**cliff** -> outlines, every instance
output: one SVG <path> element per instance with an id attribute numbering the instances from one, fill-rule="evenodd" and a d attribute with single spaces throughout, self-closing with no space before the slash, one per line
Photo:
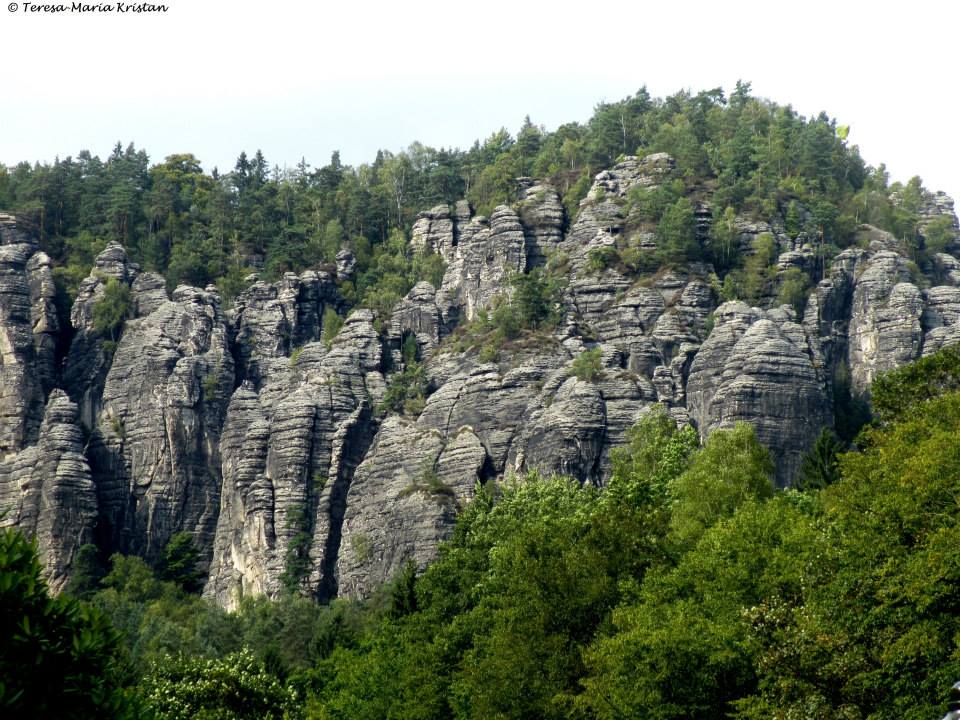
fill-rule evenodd
<path id="1" fill-rule="evenodd" d="M 337 254 L 337 266 L 250 282 L 227 309 L 215 288 L 178 287 L 168 295 L 162 276 L 141 271 L 117 243 L 100 252 L 70 311 L 72 341 L 61 363 L 57 353 L 69 335 L 56 314 L 51 260 L 10 218 L 0 224 L 0 500 L 3 524 L 17 524 L 37 537 L 53 587 L 62 588 L 79 545 L 96 540 L 105 550 L 135 553 L 156 561 L 171 534 L 186 530 L 202 553 L 207 596 L 231 608 L 244 596 L 292 591 L 315 597 L 366 596 L 410 561 L 423 568 L 478 485 L 532 469 L 602 486 L 610 474 L 611 453 L 652 405 L 665 404 L 678 422 L 694 424 L 702 436 L 745 420 L 775 457 L 777 486 L 790 485 L 804 453 L 847 396 L 866 398 L 876 375 L 960 340 L 960 252 L 946 247 L 926 275 L 910 260 L 910 250 L 889 233 L 862 224 L 852 245 L 825 264 L 810 237 L 786 231 L 783 218 L 736 217 L 735 241 L 749 253 L 759 237 L 771 238 L 776 255 L 772 285 L 753 303 L 723 300 L 714 268 L 702 263 L 675 264 L 651 273 L 609 258 L 657 251 L 655 234 L 636 217 L 628 199 L 635 188 L 654 190 L 674 176 L 674 159 L 660 153 L 624 161 L 598 174 L 574 218 L 566 216 L 559 192 L 548 183 L 522 178 L 519 202 L 476 216 L 465 201 L 424 211 L 412 225 L 411 252 L 438 254 L 446 264 L 440 283 L 418 282 L 385 318 L 348 305 L 338 285 L 355 271 L 351 252 Z M 564 276 L 552 326 L 484 354 L 459 342 L 467 324 L 480 321 L 515 291 L 511 277 L 535 271 Z M 98 332 L 93 313 L 112 280 L 129 290 L 130 308 L 117 341 Z M 386 409 L 388 390 L 415 362 L 423 376 L 424 400 L 401 414 Z M 801 309 L 775 300 L 792 268 L 808 273 L 816 281 Z M 688 241 L 702 246 L 711 243 L 709 196 L 692 199 L 696 222 Z M 952 201 L 940 195 L 927 197 L 925 218 L 954 217 Z M 575 371 L 574 360 L 595 349 L 598 365 L 587 375 Z M 346 315 L 339 331 L 324 327 L 334 312 Z"/>

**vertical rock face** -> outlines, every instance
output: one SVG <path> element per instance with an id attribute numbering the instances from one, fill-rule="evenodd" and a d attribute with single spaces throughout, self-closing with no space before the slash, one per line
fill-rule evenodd
<path id="1" fill-rule="evenodd" d="M 240 379 L 249 379 L 258 385 L 265 380 L 265 368 L 271 359 L 288 356 L 293 348 L 321 338 L 323 312 L 327 307 L 338 308 L 341 302 L 333 277 L 325 272 L 307 271 L 298 276 L 287 272 L 278 283 L 256 282 L 236 298 L 231 316 L 233 331 L 235 335 L 238 361 L 237 374 Z"/>
<path id="2" fill-rule="evenodd" d="M 337 568 L 339 591 L 344 596 L 365 597 L 396 574 L 409 561 L 421 569 L 432 559 L 439 541 L 446 536 L 453 524 L 457 509 L 471 498 L 485 458 L 485 452 L 476 435 L 466 426 L 449 439 L 437 430 L 394 417 L 386 421 L 368 455 L 357 469 L 350 489 Z"/>
<path id="3" fill-rule="evenodd" d="M 24 243 L 0 245 L 0 455 L 17 451 L 35 440 L 44 412 L 44 386 L 54 374 L 53 355 L 49 353 L 45 341 L 51 320 L 44 310 L 46 299 L 38 292 L 37 310 L 31 301 L 34 294 L 32 286 L 42 285 L 43 273 L 42 254 L 34 255 L 34 246 Z M 28 271 L 28 265 L 34 265 L 34 272 Z"/>
<path id="4" fill-rule="evenodd" d="M 35 440 L 44 412 L 44 399 L 56 382 L 56 352 L 60 329 L 54 302 L 55 291 L 50 260 L 7 215 L 0 222 L 0 454 L 15 452 Z"/>
<path id="5" fill-rule="evenodd" d="M 394 345 L 400 347 L 406 335 L 412 335 L 416 342 L 419 356 L 423 357 L 440 344 L 442 326 L 440 311 L 436 303 L 436 290 L 427 282 L 420 282 L 405 296 L 393 311 L 390 327 L 390 337 Z"/>
<path id="6" fill-rule="evenodd" d="M 234 376 L 226 324 L 216 294 L 182 286 L 173 293 L 173 297 L 144 318 L 128 321 L 106 378 L 94 444 L 93 464 L 105 530 L 110 533 L 115 547 L 156 559 L 170 535 L 183 530 L 192 533 L 200 550 L 209 555 L 219 508 L 220 478 L 220 431 Z"/>
<path id="7" fill-rule="evenodd" d="M 920 356 L 922 337 L 920 318 L 923 312 L 923 301 L 919 289 L 909 281 L 909 272 L 905 258 L 887 250 L 874 255 L 867 263 L 855 286 L 849 328 L 849 344 L 848 357 L 854 390 L 861 393 L 867 392 L 877 374 L 906 363 Z"/>
<path id="8" fill-rule="evenodd" d="M 259 393 L 249 380 L 235 392 L 229 406 L 222 439 L 223 489 L 210 575 L 205 593 L 227 607 L 234 607 L 242 596 L 252 594 L 275 595 L 284 587 L 328 597 L 336 594 L 335 566 L 348 487 L 373 435 L 372 406 L 381 399 L 386 386 L 381 373 L 382 348 L 369 311 L 354 311 L 336 337 L 329 351 L 320 343 L 305 344 L 294 361 L 283 358 L 274 362 Z"/>
<path id="9" fill-rule="evenodd" d="M 773 451 L 777 484 L 782 487 L 792 480 L 803 456 L 823 427 L 832 424 L 832 411 L 824 380 L 819 370 L 823 362 L 811 352 L 802 329 L 791 318 L 772 313 L 755 312 L 754 308 L 723 306 L 718 311 L 718 326 L 710 336 L 693 362 L 687 387 L 688 410 L 704 435 L 742 421 L 752 425 L 759 440 Z"/>
<path id="10" fill-rule="evenodd" d="M 97 515 L 96 495 L 89 467 L 85 457 L 83 435 L 77 423 L 78 408 L 62 390 L 53 390 L 50 395 L 37 443 L 0 460 L 0 507 L 8 513 L 0 518 L 0 525 L 15 525 L 37 539 L 38 549 L 44 563 L 44 575 L 54 592 L 60 591 L 68 580 L 71 565 L 79 547 L 93 541 L 93 529 Z"/>
<path id="11" fill-rule="evenodd" d="M 527 267 L 532 268 L 545 264 L 547 257 L 557 250 L 563 239 L 564 212 L 559 195 L 554 187 L 546 183 L 537 183 L 526 189 L 519 205 L 519 213 L 525 236 Z"/>
<path id="12" fill-rule="evenodd" d="M 943 192 L 930 193 L 925 191 L 922 200 L 922 204 L 919 211 L 920 217 L 920 233 L 924 240 L 927 241 L 927 231 L 931 222 L 946 217 L 949 227 L 956 231 L 960 230 L 960 225 L 955 210 L 955 201 Z M 955 255 L 960 254 L 960 233 L 957 233 L 946 249 Z"/>
<path id="13" fill-rule="evenodd" d="M 530 403 L 538 394 L 537 386 L 564 361 L 563 357 L 540 356 L 537 361 L 503 373 L 493 364 L 477 365 L 455 374 L 427 400 L 426 406 L 416 422 L 398 418 L 387 418 L 362 464 L 358 467 L 348 495 L 337 571 L 340 593 L 353 596 L 365 596 L 410 560 L 420 568 L 435 555 L 437 543 L 450 533 L 457 509 L 472 496 L 476 482 L 489 480 L 505 473 L 509 451 Z"/>
<path id="14" fill-rule="evenodd" d="M 633 279 L 617 266 L 607 267 L 600 272 L 591 268 L 591 258 L 616 248 L 628 225 L 627 208 L 624 203 L 628 193 L 635 188 L 654 189 L 670 178 L 675 168 L 675 160 L 665 153 L 657 153 L 643 158 L 629 156 L 612 168 L 598 173 L 588 194 L 580 203 L 580 210 L 567 235 L 557 246 L 568 262 L 571 278 L 567 291 L 567 304 L 570 315 L 592 327 L 608 320 L 608 312 L 619 297 L 632 289 Z"/>
<path id="15" fill-rule="evenodd" d="M 413 225 L 411 236 L 411 246 L 415 251 L 422 252 L 436 253 L 449 260 L 454 252 L 454 219 L 447 205 L 438 205 L 432 209 L 419 213 Z"/>
<path id="16" fill-rule="evenodd" d="M 596 483 L 606 428 L 606 409 L 603 396 L 597 385 L 569 376 L 556 391 L 528 411 L 514 453 L 513 464 L 516 470 L 536 469 L 547 474 L 557 473 L 575 478 L 584 483 Z"/>
<path id="17" fill-rule="evenodd" d="M 215 289 L 178 288 L 168 299 L 164 277 L 140 271 L 118 244 L 108 244 L 81 285 L 71 315 L 74 337 L 62 368 L 57 360 L 70 331 L 57 323 L 51 262 L 7 216 L 0 218 L 0 508 L 8 513 L 1 522 L 18 525 L 38 538 L 53 588 L 62 588 L 79 545 L 94 538 L 105 550 L 137 553 L 156 561 L 172 532 L 191 532 L 204 558 L 206 596 L 231 609 L 245 596 L 290 591 L 317 598 L 366 597 L 408 563 L 424 568 L 479 483 L 497 482 L 510 473 L 561 473 L 600 486 L 610 477 L 611 454 L 654 403 L 664 404 L 678 423 L 693 423 L 703 436 L 744 420 L 775 455 L 778 486 L 791 483 L 802 454 L 832 418 L 834 384 L 847 377 L 853 393 L 866 395 L 877 374 L 960 340 L 960 248 L 947 245 L 924 277 L 896 237 L 870 226 L 858 227 L 854 245 L 826 264 L 802 234 L 790 237 L 781 218 L 735 218 L 741 252 L 750 253 L 759 234 L 771 233 L 777 246 L 776 280 L 754 308 L 738 301 L 718 305 L 718 283 L 709 264 L 690 263 L 642 275 L 626 253 L 656 251 L 656 239 L 633 196 L 672 180 L 676 166 L 668 154 L 632 157 L 599 174 L 568 229 L 558 191 L 545 182 L 521 178 L 519 200 L 476 218 L 466 200 L 420 213 L 410 239 L 415 252 L 440 254 L 448 265 L 439 288 L 418 282 L 380 326 L 369 310 L 353 310 L 334 339 L 323 331 L 324 314 L 345 307 L 336 286 L 356 273 L 356 258 L 348 251 L 338 252 L 336 273 L 310 270 L 269 283 L 256 280 L 223 312 Z M 476 349 L 460 354 L 443 341 L 456 327 L 511 292 L 509 277 L 545 264 L 568 270 L 557 329 L 519 337 L 503 345 L 496 363 L 483 362 Z M 389 383 L 399 384 L 413 345 L 427 382 L 425 405 L 416 417 L 388 415 L 382 404 Z M 124 326 L 105 338 L 94 324 L 95 309 L 112 281 L 129 288 L 130 305 Z M 776 285 L 797 269 L 818 280 L 800 319 L 788 306 L 776 307 Z M 919 232 L 946 216 L 957 226 L 948 197 L 925 197 Z M 692 241 L 706 245 L 712 220 L 709 199 L 696 198 Z"/>
<path id="18" fill-rule="evenodd" d="M 791 314 L 780 311 L 765 312 L 738 302 L 723 304 L 716 312 L 716 326 L 692 363 L 687 388 L 688 411 L 704 436 L 717 429 L 731 427 L 741 420 L 753 426 L 760 441 L 773 450 L 777 484 L 783 486 L 789 483 L 795 474 L 803 453 L 808 449 L 822 428 L 832 424 L 832 410 L 821 371 L 822 361 L 810 347 L 803 329 L 793 321 Z"/>
<path id="19" fill-rule="evenodd" d="M 56 307 L 56 293 L 51 260 L 45 252 L 35 252 L 28 261 L 26 268 L 30 292 L 31 326 L 33 336 L 37 371 L 44 393 L 47 394 L 55 387 L 58 380 L 57 363 L 58 346 L 60 342 L 61 329 Z"/>
<path id="20" fill-rule="evenodd" d="M 512 274 L 525 271 L 526 265 L 526 250 L 523 230 L 517 213 L 507 206 L 497 206 L 489 220 L 481 216 L 474 217 L 466 226 L 457 225 L 458 236 L 457 245 L 450 257 L 441 287 L 437 293 L 437 301 L 444 323 L 449 325 L 459 320 L 471 321 L 479 310 L 489 307 L 494 296 L 509 289 L 506 280 Z"/>
<path id="21" fill-rule="evenodd" d="M 89 431 L 96 427 L 100 413 L 102 392 L 111 361 L 111 354 L 104 346 L 105 342 L 115 343 L 115 339 L 103 337 L 94 325 L 94 307 L 103 298 L 108 281 L 113 279 L 127 286 L 132 285 L 140 270 L 129 261 L 123 247 L 116 243 L 111 243 L 96 257 L 91 274 L 81 282 L 77 295 L 71 310 L 70 322 L 75 331 L 63 370 L 63 385 L 79 407 L 81 424 Z"/>

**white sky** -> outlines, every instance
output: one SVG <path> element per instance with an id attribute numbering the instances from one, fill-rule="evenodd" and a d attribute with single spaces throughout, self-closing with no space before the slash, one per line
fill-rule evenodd
<path id="1" fill-rule="evenodd" d="M 919 174 L 929 188 L 945 190 L 960 201 L 960 161 L 957 138 L 960 5 L 953 0 L 756 2 L 580 1 L 576 3 L 490 0 L 468 4 L 455 0 L 312 0 L 151 0 L 171 6 L 164 15 L 14 14 L 0 6 L 0 162 L 50 160 L 86 149 L 105 157 L 117 140 L 145 148 L 155 162 L 174 152 L 192 152 L 209 168 L 231 169 L 240 151 L 262 149 L 270 163 L 294 165 L 303 155 L 312 166 L 325 165 L 333 149 L 350 165 L 372 160 L 378 147 L 397 151 L 416 139 L 428 145 L 466 147 L 503 125 L 515 133 L 526 114 L 551 130 L 564 121 L 587 120 L 596 101 L 620 99 L 646 84 L 654 96 L 721 86 L 729 93 L 738 78 L 752 82 L 755 94 L 789 104 L 806 116 L 823 110 L 851 128 L 850 138 L 870 164 L 886 163 L 894 181 Z"/>

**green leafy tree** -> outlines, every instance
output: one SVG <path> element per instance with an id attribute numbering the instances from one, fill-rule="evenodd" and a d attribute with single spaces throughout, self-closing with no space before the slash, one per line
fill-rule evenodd
<path id="1" fill-rule="evenodd" d="M 540 268 L 535 268 L 530 273 L 513 275 L 510 280 L 512 291 L 510 303 L 516 314 L 516 318 L 521 328 L 534 329 L 544 326 L 550 326 L 558 320 L 558 307 L 562 291 L 562 283 L 558 278 Z"/>
<path id="2" fill-rule="evenodd" d="M 736 228 L 736 213 L 732 207 L 727 206 L 721 215 L 715 217 L 711 229 L 711 239 L 713 250 L 713 259 L 719 270 L 729 270 L 739 258 L 739 238 Z"/>
<path id="3" fill-rule="evenodd" d="M 768 598 L 794 597 L 808 565 L 804 561 L 823 548 L 805 512 L 784 495 L 769 501 L 746 500 L 732 515 L 714 525 L 673 566 L 648 574 L 640 588 L 613 611 L 611 631 L 600 635 L 586 654 L 587 669 L 578 703 L 585 715 L 605 719 L 640 717 L 675 720 L 713 713 L 733 713 L 737 702 L 757 688 L 759 669 L 750 650 L 751 629 L 745 614 Z"/>
<path id="4" fill-rule="evenodd" d="M 313 537 L 310 526 L 310 520 L 306 504 L 289 509 L 286 514 L 285 527 L 292 534 L 288 540 L 288 547 L 285 559 L 284 569 L 280 577 L 281 584 L 286 592 L 292 595 L 301 591 L 301 586 L 304 580 L 309 573 L 311 565 L 310 551 Z"/>
<path id="5" fill-rule="evenodd" d="M 198 569 L 200 555 L 192 536 L 189 532 L 177 532 L 172 535 L 164 547 L 163 556 L 160 567 L 160 576 L 162 580 L 168 581 L 176 584 L 186 592 L 199 592 L 202 588 L 202 574 Z"/>
<path id="6" fill-rule="evenodd" d="M 573 361 L 571 367 L 572 374 L 579 379 L 584 381 L 591 382 L 599 376 L 602 372 L 601 351 L 599 347 L 580 353 Z"/>
<path id="7" fill-rule="evenodd" d="M 799 490 L 812 490 L 821 489 L 839 480 L 839 455 L 844 449 L 830 428 L 824 428 L 818 436 L 814 444 L 804 456 L 800 465 L 795 483 Z"/>
<path id="8" fill-rule="evenodd" d="M 696 542 L 705 530 L 732 513 L 741 504 L 751 499 L 771 497 L 773 490 L 772 479 L 774 467 L 768 450 L 759 443 L 751 426 L 739 422 L 733 429 L 714 431 L 702 450 L 693 459 L 688 469 L 671 484 L 670 490 L 673 501 L 671 524 L 676 540 L 683 545 L 689 545 Z"/>
<path id="9" fill-rule="evenodd" d="M 696 240 L 693 208 L 688 198 L 682 197 L 666 209 L 657 227 L 656 235 L 658 252 L 665 261 L 677 263 L 685 261 L 698 259 L 700 250 Z"/>
<path id="10" fill-rule="evenodd" d="M 9 528 L 0 530 L 0 709 L 5 718 L 138 718 L 137 710 L 123 687 L 123 662 L 117 636 L 105 615 L 67 594 L 52 598 L 42 577 L 35 544 L 27 540 L 18 531 Z"/>
<path id="11" fill-rule="evenodd" d="M 322 317 L 322 339 L 327 348 L 330 348 L 334 339 L 344 324 L 343 318 L 338 315 L 334 308 L 328 305 L 324 309 Z"/>
<path id="12" fill-rule="evenodd" d="M 143 690 L 145 701 L 158 720 L 238 720 L 247 718 L 261 720 L 277 720 L 300 717 L 296 694 L 266 670 L 250 651 L 244 650 L 220 660 L 211 660 L 167 657 L 154 663 L 144 679 Z"/>
<path id="13" fill-rule="evenodd" d="M 956 240 L 958 233 L 955 227 L 953 218 L 949 215 L 940 215 L 928 223 L 923 229 L 923 234 L 925 238 L 925 245 L 927 250 L 934 253 L 943 253 Z"/>
<path id="14" fill-rule="evenodd" d="M 92 316 L 94 329 L 115 343 L 130 312 L 131 305 L 130 287 L 114 278 L 109 278 L 104 286 L 103 294 L 95 303 L 92 310 Z"/>
<path id="15" fill-rule="evenodd" d="M 778 304 L 787 304 L 794 310 L 798 323 L 802 318 L 807 303 L 811 282 L 809 276 L 797 268 L 791 267 L 783 274 L 778 292 L 777 299 Z"/>
<path id="16" fill-rule="evenodd" d="M 960 347 L 950 346 L 929 356 L 879 376 L 872 385 L 871 398 L 874 411 L 881 422 L 887 423 L 901 419 L 913 412 L 921 412 L 925 403 L 946 393 L 960 389 Z"/>
<path id="17" fill-rule="evenodd" d="M 65 591 L 76 598 L 87 599 L 99 588 L 100 582 L 106 574 L 106 569 L 99 548 L 92 544 L 84 544 L 78 549 L 71 566 L 70 575 Z"/>

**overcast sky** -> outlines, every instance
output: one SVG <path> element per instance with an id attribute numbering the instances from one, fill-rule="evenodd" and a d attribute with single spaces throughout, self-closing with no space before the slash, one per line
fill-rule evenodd
<path id="1" fill-rule="evenodd" d="M 207 168 L 230 169 L 240 151 L 262 149 L 270 163 L 293 165 L 303 156 L 315 167 L 326 163 L 335 148 L 350 165 L 372 160 L 378 147 L 397 151 L 416 139 L 431 146 L 466 147 L 503 125 L 515 133 L 526 114 L 550 130 L 565 121 L 588 119 L 596 102 L 618 100 L 645 84 L 653 95 L 721 86 L 729 93 L 739 77 L 752 82 L 754 92 L 810 115 L 823 110 L 851 128 L 850 138 L 870 164 L 885 162 L 894 181 L 919 174 L 927 186 L 960 198 L 960 158 L 957 153 L 960 5 L 951 0 L 880 2 L 644 2 L 640 0 L 566 3 L 523 0 L 472 2 L 333 0 L 153 0 L 170 6 L 164 14 L 13 13 L 0 7 L 3 59 L 0 65 L 0 163 L 48 160 L 87 149 L 104 157 L 118 140 L 145 148 L 155 162 L 174 152 L 193 152 Z"/>

